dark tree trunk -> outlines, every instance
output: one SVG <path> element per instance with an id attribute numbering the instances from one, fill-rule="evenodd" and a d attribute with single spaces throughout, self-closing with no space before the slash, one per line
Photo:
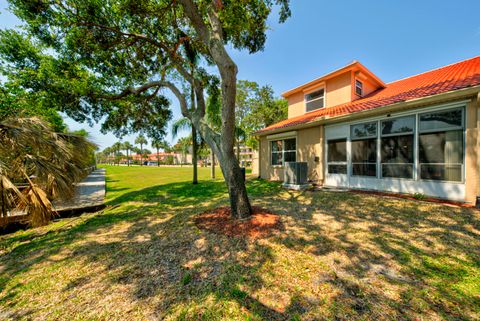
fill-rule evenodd
<path id="1" fill-rule="evenodd" d="M 237 159 L 240 165 L 240 143 L 238 138 L 236 141 L 236 143 L 237 151 L 236 149 L 237 155 Z"/>
<path id="2" fill-rule="evenodd" d="M 193 174 L 193 184 L 198 184 L 198 178 L 197 159 L 197 133 L 195 128 L 192 123 L 192 154 Z"/>
<path id="3" fill-rule="evenodd" d="M 129 150 L 128 149 L 126 150 L 127 154 L 127 166 L 129 167 L 130 166 L 129 157 Z"/>
<path id="4" fill-rule="evenodd" d="M 235 107 L 237 66 L 230 57 L 225 47 L 223 25 L 215 6 L 207 8 L 208 21 L 209 27 L 200 13 L 200 9 L 196 5 L 194 0 L 178 0 L 201 40 L 208 50 L 221 76 L 222 110 L 222 125 L 220 135 L 216 135 L 208 126 L 204 126 L 201 121 L 205 114 L 205 105 L 201 83 L 196 81 L 182 70 L 178 68 L 195 88 L 198 108 L 196 113 L 190 113 L 185 99 L 176 88 L 173 89 L 174 93 L 179 99 L 183 115 L 189 118 L 198 128 L 203 137 L 214 151 L 219 161 L 228 189 L 232 215 L 236 218 L 248 218 L 251 214 L 251 208 L 246 189 L 244 179 L 234 152 L 235 128 Z"/>
<path id="5" fill-rule="evenodd" d="M 159 148 L 157 147 L 156 151 L 157 149 L 157 167 L 159 167 L 159 159 L 160 161 L 159 156 Z"/>
<path id="6" fill-rule="evenodd" d="M 251 214 L 252 211 L 245 184 L 244 178 L 237 160 L 233 151 L 229 154 L 227 153 L 223 163 L 222 170 L 228 188 L 230 204 L 232 212 L 232 216 L 236 218 L 241 219 L 248 218 Z"/>
<path id="7" fill-rule="evenodd" d="M 211 149 L 211 178 L 214 179 L 215 179 L 215 155 L 213 151 L 213 149 Z"/>

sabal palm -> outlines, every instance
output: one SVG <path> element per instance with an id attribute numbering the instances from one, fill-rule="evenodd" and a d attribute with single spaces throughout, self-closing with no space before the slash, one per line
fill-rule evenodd
<path id="1" fill-rule="evenodd" d="M 213 84 L 209 89 L 209 95 L 206 106 L 206 121 L 211 127 L 217 131 L 219 131 L 221 127 L 221 98 L 219 90 L 217 85 Z M 212 149 L 210 149 L 211 159 L 211 178 L 215 180 L 215 154 Z"/>
<path id="2" fill-rule="evenodd" d="M 185 161 L 185 157 L 188 152 L 191 145 L 191 138 L 189 137 L 183 137 L 181 138 L 180 138 L 175 146 L 177 147 L 177 150 L 179 150 L 183 157 L 181 163 L 182 165 Z"/>
<path id="3" fill-rule="evenodd" d="M 197 163 L 197 154 L 199 142 L 197 141 L 199 136 L 196 131 L 191 122 L 188 118 L 181 118 L 173 123 L 172 128 L 172 138 L 176 138 L 180 130 L 191 130 L 192 153 L 193 176 L 193 181 L 192 179 L 193 184 L 198 184 Z"/>
<path id="4" fill-rule="evenodd" d="M 128 142 L 124 142 L 122 146 L 123 148 L 126 152 L 127 162 L 127 166 L 131 165 L 130 164 L 130 157 L 129 159 L 130 152 L 134 147 L 131 143 L 127 141 Z"/>
<path id="5" fill-rule="evenodd" d="M 135 144 L 139 144 L 140 146 L 140 148 L 141 166 L 143 166 L 143 145 L 147 144 L 148 142 L 144 136 L 143 135 L 139 135 L 135 140 Z"/>
<path id="6" fill-rule="evenodd" d="M 52 132 L 46 123 L 36 118 L 17 118 L 0 121 L 0 198 L 2 223 L 6 222 L 6 218 L 13 209 L 24 211 L 29 215 L 30 221 L 33 226 L 39 226 L 48 223 L 55 212 L 51 202 L 56 199 L 65 199 L 74 195 L 74 183 L 80 180 L 85 174 L 84 170 L 91 161 L 90 154 L 95 150 L 95 145 L 91 143 L 84 137 L 75 135 Z M 25 185 L 25 189 L 21 191 L 15 186 L 19 184 Z"/>
<path id="7" fill-rule="evenodd" d="M 159 154 L 159 150 L 162 148 L 164 149 L 169 146 L 168 145 L 165 141 L 157 139 L 153 139 L 152 142 L 152 148 L 153 146 L 156 150 L 157 156 L 157 166 L 161 165 L 160 164 Z"/>
<path id="8" fill-rule="evenodd" d="M 121 151 L 123 148 L 123 143 L 119 142 L 117 142 L 112 145 L 112 149 L 114 153 L 114 160 L 118 161 L 117 162 L 117 165 L 119 165 L 121 153 Z"/>

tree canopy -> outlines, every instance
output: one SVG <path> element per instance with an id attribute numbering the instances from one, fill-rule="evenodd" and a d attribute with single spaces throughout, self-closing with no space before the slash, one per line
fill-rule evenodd
<path id="1" fill-rule="evenodd" d="M 215 0 L 211 1 L 195 0 L 120 0 L 116 1 L 84 0 L 51 1 L 41 0 L 9 0 L 13 12 L 25 22 L 28 34 L 41 44 L 38 48 L 54 51 L 53 59 L 41 59 L 47 67 L 49 77 L 45 85 L 60 103 L 59 108 L 76 120 L 99 120 L 106 117 L 102 127 L 119 135 L 140 129 L 153 139 L 164 134 L 164 127 L 170 116 L 168 101 L 163 93 L 165 89 L 170 90 L 178 100 L 183 116 L 188 118 L 217 155 L 228 187 L 233 215 L 243 217 L 252 213 L 244 184 L 243 177 L 233 152 L 235 125 L 235 104 L 237 67 L 226 49 L 226 45 L 253 53 L 263 49 L 266 41 L 267 19 L 275 5 L 279 6 L 279 16 L 281 23 L 290 15 L 289 0 Z M 221 126 L 217 131 L 205 121 L 205 90 L 220 80 L 222 101 Z M 29 65 L 30 60 L 10 54 L 4 55 L 14 68 L 19 69 L 18 62 Z M 32 87 L 25 78 L 21 83 L 28 88 Z M 29 51 L 32 46 L 25 45 Z M 205 68 L 210 65 L 217 68 Z"/>
<path id="2" fill-rule="evenodd" d="M 236 125 L 241 131 L 246 140 L 246 144 L 256 148 L 256 140 L 253 136 L 254 132 L 260 129 L 287 118 L 288 106 L 287 101 L 282 98 L 275 98 L 273 88 L 267 85 L 261 87 L 257 82 L 245 80 L 240 80 L 237 84 L 236 109 Z"/>

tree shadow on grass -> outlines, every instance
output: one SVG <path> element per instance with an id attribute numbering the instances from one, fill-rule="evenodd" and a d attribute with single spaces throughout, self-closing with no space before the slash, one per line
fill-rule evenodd
<path id="1" fill-rule="evenodd" d="M 466 289 L 480 269 L 478 212 L 419 202 L 345 193 L 319 192 L 293 192 L 280 190 L 278 184 L 257 180 L 247 183 L 254 203 L 281 214 L 286 230 L 265 240 L 253 241 L 210 234 L 195 227 L 192 217 L 206 210 L 226 203 L 229 199 L 223 181 L 209 181 L 195 186 L 188 183 L 177 183 L 155 186 L 124 194 L 110 201 L 111 209 L 100 215 L 94 215 L 68 230 L 52 233 L 18 246 L 1 260 L 6 274 L 3 286 L 16 274 L 26 272 L 40 262 L 48 261 L 65 247 L 70 247 L 71 252 L 66 259 L 102 267 L 102 278 L 94 271 L 70 279 L 61 290 L 74 297 L 82 295 L 82 288 L 105 284 L 109 295 L 125 291 L 127 297 L 122 297 L 128 304 L 149 307 L 146 317 L 191 320 L 232 319 L 275 320 L 316 319 L 399 319 L 410 320 L 422 318 L 469 319 L 477 313 L 479 302 L 474 290 Z M 18 288 L 13 287 L 5 291 L 0 303 L 8 303 L 12 309 L 19 305 Z M 97 298 L 90 307 L 93 312 L 102 312 L 102 298 Z"/>
<path id="2" fill-rule="evenodd" d="M 332 272 L 323 280 L 342 289 L 336 299 L 342 308 L 333 315 L 342 315 L 342 311 L 353 311 L 344 318 L 370 317 L 376 313 L 382 314 L 378 307 L 383 307 L 383 315 L 389 314 L 389 318 L 415 319 L 429 315 L 433 318 L 456 320 L 465 320 L 480 316 L 480 289 L 475 281 L 480 274 L 480 213 L 473 209 L 452 207 L 424 202 L 344 193 L 322 192 L 294 193 L 286 199 L 294 202 L 284 203 L 269 201 L 274 211 L 282 211 L 287 231 L 277 238 L 277 242 L 295 251 L 304 252 L 324 258 Z M 387 291 L 393 291 L 401 298 L 381 296 L 377 287 L 383 287 Z M 361 290 L 360 296 L 346 284 L 357 284 Z M 352 294 L 356 303 L 344 304 Z M 363 303 L 358 306 L 377 307 L 373 309 L 356 308 L 358 302 Z"/>

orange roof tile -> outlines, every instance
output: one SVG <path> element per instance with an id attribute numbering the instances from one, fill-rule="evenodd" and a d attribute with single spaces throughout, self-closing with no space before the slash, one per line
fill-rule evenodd
<path id="1" fill-rule="evenodd" d="M 321 117 L 334 117 L 372 109 L 405 101 L 434 95 L 474 86 L 480 85 L 480 55 L 473 58 L 446 66 L 403 79 L 386 84 L 386 87 L 378 90 L 360 99 L 350 102 L 309 112 L 303 115 L 287 119 L 274 124 L 258 131 L 257 133 L 262 133 L 273 130 L 311 122 Z"/>

